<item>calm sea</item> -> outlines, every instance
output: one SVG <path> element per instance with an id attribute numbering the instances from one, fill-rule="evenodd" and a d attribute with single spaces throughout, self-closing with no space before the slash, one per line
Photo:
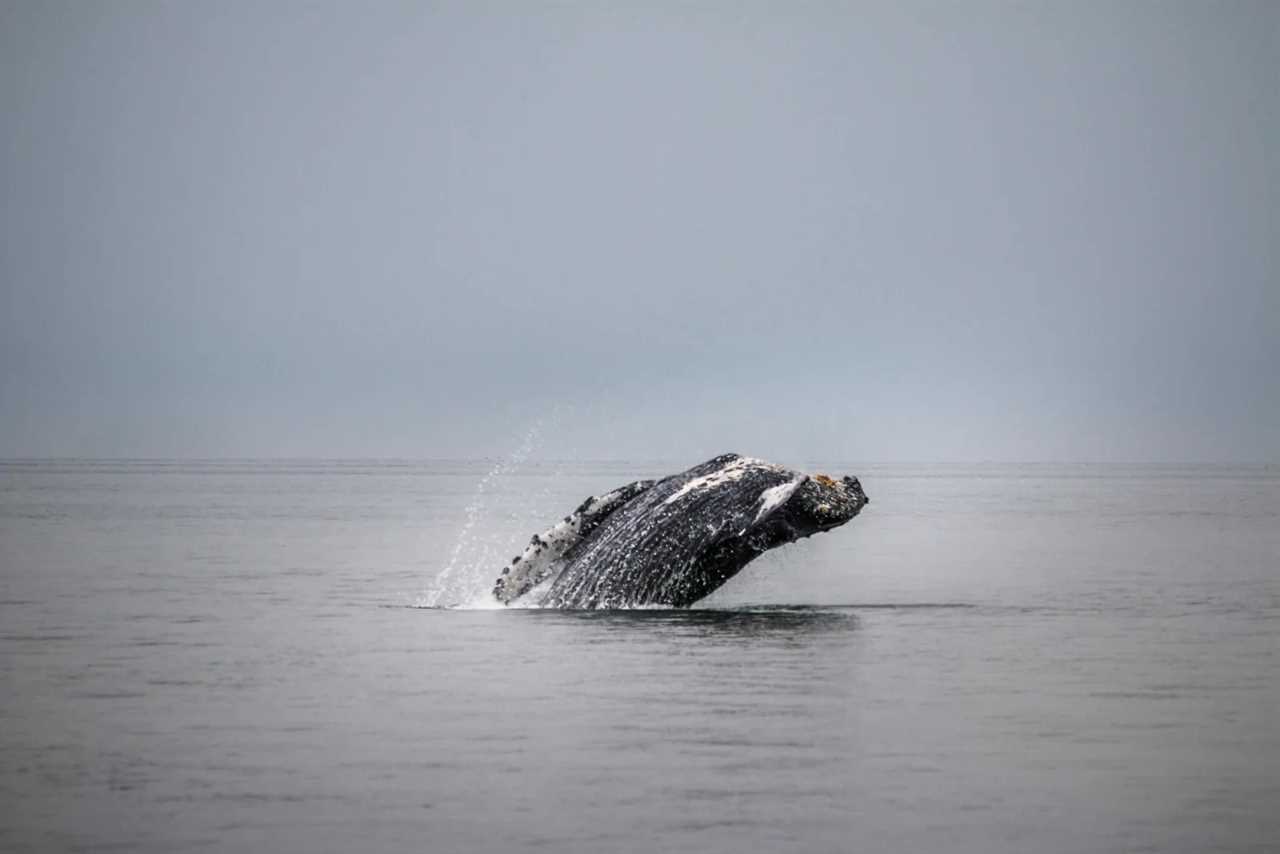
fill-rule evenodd
<path id="1" fill-rule="evenodd" d="M 0 462 L 0 850 L 17 851 L 839 852 L 1278 852 L 1280 835 L 1280 467 L 920 466 L 805 464 L 809 470 L 858 474 L 874 502 L 849 526 L 765 556 L 693 612 L 579 613 L 420 607 L 478 603 L 498 568 L 529 539 L 590 494 L 694 463 L 504 464 L 456 462 Z"/>

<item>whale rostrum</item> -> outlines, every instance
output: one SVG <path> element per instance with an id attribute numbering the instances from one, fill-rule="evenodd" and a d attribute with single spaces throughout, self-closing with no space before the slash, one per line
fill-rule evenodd
<path id="1" fill-rule="evenodd" d="M 808 475 L 754 458 L 726 454 L 661 480 L 639 480 L 583 502 L 574 512 L 542 534 L 534 536 L 525 551 L 504 568 L 492 591 L 500 602 L 520 606 L 583 609 L 625 608 L 644 605 L 687 607 L 711 593 L 764 551 L 845 524 L 869 502 L 857 478 Z"/>

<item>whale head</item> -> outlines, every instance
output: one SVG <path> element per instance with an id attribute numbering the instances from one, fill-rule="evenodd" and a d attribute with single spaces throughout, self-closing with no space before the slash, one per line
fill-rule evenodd
<path id="1" fill-rule="evenodd" d="M 801 482 L 780 510 L 783 522 L 796 530 L 798 538 L 837 527 L 853 519 L 870 501 L 856 477 L 846 476 L 838 480 L 823 474 L 809 475 Z"/>
<path id="2" fill-rule="evenodd" d="M 804 476 L 784 502 L 763 521 L 762 528 L 771 529 L 771 546 L 780 542 L 788 542 L 835 528 L 854 518 L 870 501 L 859 480 L 848 475 L 838 480 L 821 474 Z"/>

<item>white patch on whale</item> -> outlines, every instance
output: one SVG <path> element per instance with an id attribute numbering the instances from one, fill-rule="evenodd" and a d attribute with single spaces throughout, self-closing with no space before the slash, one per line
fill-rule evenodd
<path id="1" fill-rule="evenodd" d="M 794 492 L 806 480 L 805 476 L 801 475 L 788 482 L 764 490 L 760 496 L 761 506 L 757 513 L 754 521 L 756 522 L 789 499 Z"/>
<path id="2" fill-rule="evenodd" d="M 690 493 L 741 479 L 751 469 L 765 469 L 773 471 L 786 472 L 784 467 L 755 458 L 747 457 L 737 457 L 720 469 L 709 474 L 689 480 L 681 488 L 665 499 L 664 504 L 670 504 Z"/>

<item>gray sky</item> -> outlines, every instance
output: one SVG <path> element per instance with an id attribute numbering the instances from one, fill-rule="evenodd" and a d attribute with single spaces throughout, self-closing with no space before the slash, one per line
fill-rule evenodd
<path id="1" fill-rule="evenodd" d="M 792 459 L 933 460 L 1280 460 L 1280 5 L 1273 2 L 828 4 L 528 4 L 44 3 L 0 1 L 0 455 L 211 456 L 435 456 L 507 454 L 539 423 L 538 456 L 692 458 L 727 450 Z"/>

